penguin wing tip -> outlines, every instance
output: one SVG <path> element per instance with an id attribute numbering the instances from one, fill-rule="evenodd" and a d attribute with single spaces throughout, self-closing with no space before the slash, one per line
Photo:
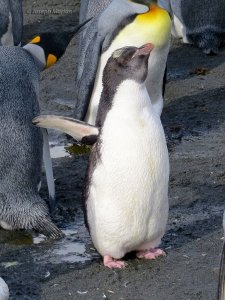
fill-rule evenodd
<path id="1" fill-rule="evenodd" d="M 48 118 L 52 116 L 46 115 L 40 115 L 32 119 L 32 123 L 37 126 L 42 127 L 42 122 Z"/>
<path id="2" fill-rule="evenodd" d="M 38 126 L 39 122 L 40 122 L 39 117 L 40 116 L 33 118 L 32 121 L 33 125 L 34 125 Z"/>

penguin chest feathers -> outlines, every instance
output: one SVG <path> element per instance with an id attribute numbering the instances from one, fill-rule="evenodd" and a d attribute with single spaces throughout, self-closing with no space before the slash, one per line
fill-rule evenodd
<path id="1" fill-rule="evenodd" d="M 168 214 L 168 202 L 167 198 L 169 169 L 168 154 L 163 129 L 159 118 L 153 109 L 145 86 L 134 81 L 126 80 L 119 87 L 114 97 L 111 110 L 107 113 L 100 137 L 101 143 L 100 158 L 93 173 L 87 201 L 88 220 L 93 241 L 95 246 L 102 255 L 110 255 L 116 258 L 122 257 L 126 253 L 136 249 L 147 243 L 152 243 L 156 240 L 161 238 L 164 233 Z"/>

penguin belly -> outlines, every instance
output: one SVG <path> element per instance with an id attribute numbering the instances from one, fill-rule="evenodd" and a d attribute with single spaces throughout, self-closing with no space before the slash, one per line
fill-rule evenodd
<path id="1" fill-rule="evenodd" d="M 133 81 L 127 80 L 120 85 L 113 101 L 113 105 L 106 117 L 102 130 L 99 142 L 95 147 L 100 149 L 99 158 L 95 163 L 95 167 L 93 171 L 89 167 L 89 175 L 90 183 L 86 205 L 88 223 L 93 242 L 99 253 L 103 256 L 108 255 L 117 259 L 122 257 L 130 251 L 142 249 L 144 245 L 155 247 L 160 243 L 161 238 L 164 234 L 168 216 L 168 186 L 169 168 L 168 153 L 164 133 L 159 116 L 154 111 L 144 84 L 141 85 Z"/>
<path id="2" fill-rule="evenodd" d="M 128 25 L 116 36 L 107 50 L 103 52 L 100 58 L 95 80 L 95 82 L 88 109 L 84 121 L 95 126 L 95 122 L 102 89 L 102 81 L 103 71 L 109 58 L 115 50 L 123 47 L 130 46 L 139 47 L 147 43 L 153 43 L 155 47 L 152 52 L 149 60 L 148 75 L 146 82 L 146 86 L 153 104 L 158 114 L 161 115 L 163 103 L 162 92 L 162 86 L 165 68 L 170 45 L 171 20 L 168 14 L 165 10 L 158 7 L 154 7 L 148 13 L 137 16 L 134 22 Z"/>

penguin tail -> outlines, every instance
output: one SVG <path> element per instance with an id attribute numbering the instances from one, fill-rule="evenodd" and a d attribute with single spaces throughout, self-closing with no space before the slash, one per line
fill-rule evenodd
<path id="1" fill-rule="evenodd" d="M 60 238 L 64 236 L 63 232 L 54 224 L 50 218 L 48 207 L 45 201 L 41 198 L 39 194 L 35 193 L 32 191 L 27 191 L 26 194 L 17 194 L 15 198 L 15 194 L 7 195 L 5 203 L 1 212 L 0 211 L 1 221 L 8 225 L 6 229 L 17 230 L 21 229 L 28 230 L 35 230 L 49 238 L 56 239 Z M 13 203 L 13 205 L 9 204 Z"/>
<path id="2" fill-rule="evenodd" d="M 77 141 L 83 143 L 81 144 L 86 144 L 91 145 L 95 143 L 97 139 L 99 132 L 99 131 L 98 127 L 90 125 L 84 122 L 77 120 L 73 118 L 66 117 L 53 115 L 41 115 L 33 119 L 33 124 L 39 127 L 57 129 L 71 136 Z"/>
<path id="3" fill-rule="evenodd" d="M 35 230 L 49 238 L 53 239 L 57 239 L 61 238 L 65 235 L 64 234 L 53 222 L 50 217 L 47 205 L 42 198 L 38 195 L 35 200 L 35 202 L 29 209 L 30 216 L 29 217 L 29 222 L 27 225 L 28 228 L 31 228 Z"/>
<path id="4" fill-rule="evenodd" d="M 46 217 L 45 218 L 38 220 L 34 226 L 33 229 L 37 231 L 42 234 L 43 234 L 47 237 L 53 239 L 59 239 L 65 236 L 63 232 L 52 222 L 50 218 Z"/>
<path id="5" fill-rule="evenodd" d="M 218 293 L 217 298 L 218 300 L 222 300 L 225 299 L 225 243 L 224 241 L 223 248 L 221 257 L 220 268 L 219 278 L 218 289 Z"/>

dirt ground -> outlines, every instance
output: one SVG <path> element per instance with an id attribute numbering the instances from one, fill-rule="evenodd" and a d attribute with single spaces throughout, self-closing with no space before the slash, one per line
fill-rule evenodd
<path id="1" fill-rule="evenodd" d="M 42 237 L 29 233 L 0 231 L 0 274 L 8 284 L 10 289 L 10 299 L 19 300 L 26 299 L 45 300 L 89 299 L 94 300 L 104 299 L 117 300 L 216 300 L 216 295 L 220 255 L 222 244 L 222 216 L 225 200 L 225 133 L 225 52 L 223 51 L 217 56 L 207 56 L 189 45 L 182 45 L 177 41 L 173 41 L 168 61 L 168 82 L 166 88 L 165 103 L 162 119 L 168 142 L 171 169 L 169 195 L 170 209 L 167 233 L 164 237 L 162 247 L 167 251 L 167 256 L 153 261 L 138 260 L 132 256 L 127 258 L 128 267 L 124 270 L 110 270 L 103 267 L 101 259 L 94 249 L 89 235 L 84 225 L 82 209 L 82 192 L 88 155 L 71 156 L 53 159 L 58 207 L 54 219 L 58 226 L 64 230 L 66 237 L 60 241 L 42 241 Z M 75 101 L 74 96 L 78 37 L 74 37 L 64 57 L 52 68 L 43 72 L 40 84 L 40 99 L 42 112 L 71 115 Z M 24 42 L 37 33 L 49 31 L 71 31 L 78 22 L 79 1 L 71 0 L 64 1 L 54 0 L 44 0 L 36 1 L 24 0 Z M 57 146 L 63 146 L 66 141 L 66 137 L 51 130 L 51 142 Z M 42 196 L 47 199 L 47 189 L 45 183 L 42 190 Z"/>

